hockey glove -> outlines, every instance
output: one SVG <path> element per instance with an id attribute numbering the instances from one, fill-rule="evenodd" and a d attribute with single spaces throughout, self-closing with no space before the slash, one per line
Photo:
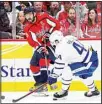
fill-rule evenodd
<path id="1" fill-rule="evenodd" d="M 49 42 L 49 38 L 50 34 L 48 33 L 46 33 L 42 38 L 42 43 L 47 44 Z"/>
<path id="2" fill-rule="evenodd" d="M 48 83 L 51 85 L 57 82 L 57 78 L 59 77 L 55 74 L 50 74 L 48 78 Z"/>
<path id="3" fill-rule="evenodd" d="M 47 49 L 45 47 L 41 47 L 37 49 L 37 52 L 46 54 L 47 56 L 49 54 Z"/>

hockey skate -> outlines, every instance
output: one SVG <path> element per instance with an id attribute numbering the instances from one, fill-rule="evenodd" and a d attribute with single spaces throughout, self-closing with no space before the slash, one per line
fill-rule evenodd
<path id="1" fill-rule="evenodd" d="M 48 91 L 47 86 L 48 85 L 44 86 L 46 85 L 43 86 L 34 93 L 33 96 L 40 97 L 38 96 L 43 96 L 44 97 L 48 96 L 47 91 Z M 33 91 L 35 89 L 39 87 L 43 84 L 45 83 L 35 83 L 34 86 L 29 89 L 29 91 Z"/>
<path id="2" fill-rule="evenodd" d="M 61 90 L 60 92 L 56 92 L 53 96 L 54 96 L 53 100 L 60 100 L 58 99 L 64 100 L 67 95 L 68 95 L 68 91 L 66 90 Z"/>
<path id="3" fill-rule="evenodd" d="M 35 83 L 34 86 L 29 89 L 29 91 L 33 91 L 36 87 L 37 88 L 43 84 L 44 83 Z M 46 84 L 46 86 L 42 86 L 41 88 L 36 91 L 38 92 L 43 92 L 48 91 L 47 86 Z"/>
<path id="4" fill-rule="evenodd" d="M 90 97 L 99 95 L 100 93 L 96 87 L 95 86 L 95 91 L 86 92 L 84 95 L 87 97 Z"/>

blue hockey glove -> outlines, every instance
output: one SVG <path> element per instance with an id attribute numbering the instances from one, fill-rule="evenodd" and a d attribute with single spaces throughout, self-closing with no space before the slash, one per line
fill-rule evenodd
<path id="1" fill-rule="evenodd" d="M 49 75 L 48 79 L 48 83 L 51 85 L 57 82 L 57 80 L 58 76 L 56 74 L 52 74 L 50 75 Z"/>
<path id="2" fill-rule="evenodd" d="M 51 85 L 57 82 L 57 78 L 48 77 L 48 83 Z"/>

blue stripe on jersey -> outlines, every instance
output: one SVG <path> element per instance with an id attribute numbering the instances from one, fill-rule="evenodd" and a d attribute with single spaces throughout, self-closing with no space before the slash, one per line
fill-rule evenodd
<path id="1" fill-rule="evenodd" d="M 98 60 L 97 51 L 92 51 L 92 55 L 90 59 L 90 61 L 93 61 Z"/>
<path id="2" fill-rule="evenodd" d="M 62 78 L 62 80 L 67 81 L 71 81 L 72 79 L 72 78 L 68 80 L 66 80 Z"/>
<path id="3" fill-rule="evenodd" d="M 68 64 L 68 67 L 69 65 L 72 71 L 79 68 L 84 67 L 86 64 L 79 62 L 75 62 L 77 63 Z"/>
<path id="4" fill-rule="evenodd" d="M 55 69 L 64 69 L 65 63 L 55 62 Z"/>
<path id="5" fill-rule="evenodd" d="M 89 64 L 89 62 L 85 68 L 83 66 L 83 70 L 82 70 L 78 72 L 72 73 L 77 76 L 85 74 L 92 74 L 96 69 L 98 65 L 98 60 L 95 61 L 90 63 L 93 63 L 91 64 L 90 65 Z M 89 65 L 89 66 L 91 67 L 86 67 Z M 77 70 L 77 69 L 76 68 L 76 70 Z"/>
<path id="6" fill-rule="evenodd" d="M 75 73 L 72 73 L 76 76 L 83 75 L 84 74 L 88 74 L 88 72 L 89 74 L 88 69 L 86 69 Z M 92 72 L 91 71 L 91 73 L 92 73 Z"/>
<path id="7" fill-rule="evenodd" d="M 72 71 L 78 68 L 82 67 L 87 66 L 87 63 L 83 63 L 87 60 L 89 53 L 90 52 L 88 52 L 85 57 L 83 61 L 82 62 L 78 62 L 70 64 L 67 65 L 70 66 L 72 70 Z M 92 61 L 98 60 L 97 52 L 96 51 L 92 51 L 92 54 L 89 60 L 89 62 L 94 62 Z"/>
<path id="8" fill-rule="evenodd" d="M 55 67 L 55 69 L 64 69 L 64 67 Z"/>
<path id="9" fill-rule="evenodd" d="M 86 63 L 86 60 L 89 58 L 88 62 L 92 62 L 93 61 L 98 60 L 97 53 L 96 51 L 92 51 L 92 55 L 90 52 L 90 51 L 89 49 L 85 57 L 82 62 L 82 63 Z M 91 55 L 90 56 L 90 54 L 91 54 Z"/>
<path id="10" fill-rule="evenodd" d="M 62 65 L 66 65 L 64 63 L 54 62 L 57 64 Z"/>

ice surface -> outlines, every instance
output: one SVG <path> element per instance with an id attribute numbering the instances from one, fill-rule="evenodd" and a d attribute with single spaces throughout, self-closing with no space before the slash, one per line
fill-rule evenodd
<path id="1" fill-rule="evenodd" d="M 34 96 L 34 93 L 24 98 L 17 102 L 15 103 L 101 103 L 101 94 L 97 96 L 91 97 L 86 97 L 84 96 L 84 92 L 82 91 L 71 91 L 67 94 L 69 95 L 65 98 L 67 99 L 62 100 L 58 100 L 54 101 L 53 98 L 53 93 L 54 93 L 56 92 L 51 92 L 47 93 L 50 95 L 48 97 Z M 5 99 L 4 99 L 0 102 L 5 103 L 12 103 L 12 100 L 15 99 L 16 99 L 26 94 L 28 92 L 4 92 L 1 94 L 5 96 Z"/>

